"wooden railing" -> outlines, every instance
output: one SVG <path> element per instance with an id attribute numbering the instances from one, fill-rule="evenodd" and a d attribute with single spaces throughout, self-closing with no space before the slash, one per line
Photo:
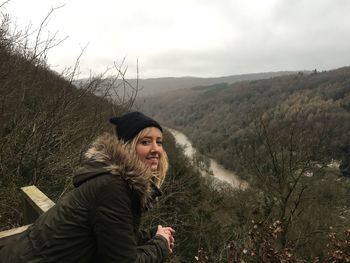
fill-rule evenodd
<path id="1" fill-rule="evenodd" d="M 23 223 L 23 226 L 16 228 L 0 232 L 0 248 L 4 246 L 6 243 L 17 239 L 21 233 L 27 229 L 30 225 L 32 223 L 43 213 L 50 209 L 55 203 L 51 200 L 42 192 L 35 186 L 27 186 L 21 188 L 22 198 Z"/>

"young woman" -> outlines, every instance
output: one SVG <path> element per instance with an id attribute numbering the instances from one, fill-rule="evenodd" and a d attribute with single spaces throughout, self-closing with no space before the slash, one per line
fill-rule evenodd
<path id="1" fill-rule="evenodd" d="M 159 189 L 165 178 L 168 166 L 167 155 L 163 148 L 162 128 L 156 121 L 138 112 L 131 112 L 120 117 L 116 117 L 109 120 L 116 126 L 117 136 L 105 134 L 97 138 L 85 155 L 84 165 L 79 168 L 73 179 L 73 183 L 76 188 L 59 201 L 56 205 L 38 219 L 21 237 L 17 242 L 4 247 L 0 252 L 0 262 L 62 262 L 66 263 L 73 262 L 122 262 L 165 262 L 174 247 L 174 230 L 170 227 L 159 226 L 153 231 L 139 231 L 141 214 L 150 207 L 155 198 L 161 194 Z"/>

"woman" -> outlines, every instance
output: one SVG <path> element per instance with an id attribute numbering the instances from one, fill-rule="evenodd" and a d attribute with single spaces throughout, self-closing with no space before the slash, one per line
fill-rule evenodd
<path id="1" fill-rule="evenodd" d="M 84 165 L 79 169 L 73 179 L 73 183 L 76 188 L 59 201 L 56 205 L 38 219 L 21 237 L 15 244 L 10 244 L 0 251 L 0 262 L 93 262 L 165 262 L 174 247 L 174 230 L 170 227 L 159 226 L 156 230 L 147 232 L 139 230 L 141 213 L 149 208 L 156 197 L 160 195 L 159 188 L 163 182 L 168 168 L 167 156 L 162 145 L 162 128 L 156 121 L 138 112 L 131 112 L 120 117 L 116 117 L 109 120 L 116 126 L 117 136 L 105 134 L 97 138 L 85 155 Z"/>

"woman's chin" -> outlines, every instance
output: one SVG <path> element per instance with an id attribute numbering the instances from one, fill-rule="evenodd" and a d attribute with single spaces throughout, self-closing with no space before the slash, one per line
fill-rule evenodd
<path id="1" fill-rule="evenodd" d="M 151 171 L 157 171 L 158 169 L 158 164 L 151 164 L 150 167 Z"/>
<path id="2" fill-rule="evenodd" d="M 157 171 L 159 167 L 159 162 L 152 160 L 145 160 L 145 164 L 149 167 L 151 171 Z"/>

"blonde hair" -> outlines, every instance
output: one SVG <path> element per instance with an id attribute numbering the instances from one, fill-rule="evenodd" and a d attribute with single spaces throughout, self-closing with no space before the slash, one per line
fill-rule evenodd
<path id="1" fill-rule="evenodd" d="M 154 177 L 153 178 L 153 182 L 159 187 L 162 185 L 165 179 L 168 168 L 168 158 L 165 150 L 163 150 L 163 152 L 160 157 L 158 168 L 158 170 L 153 172 Z M 147 127 L 143 129 L 127 144 L 129 144 L 132 150 L 136 150 L 137 143 L 150 132 L 151 127 Z"/>

